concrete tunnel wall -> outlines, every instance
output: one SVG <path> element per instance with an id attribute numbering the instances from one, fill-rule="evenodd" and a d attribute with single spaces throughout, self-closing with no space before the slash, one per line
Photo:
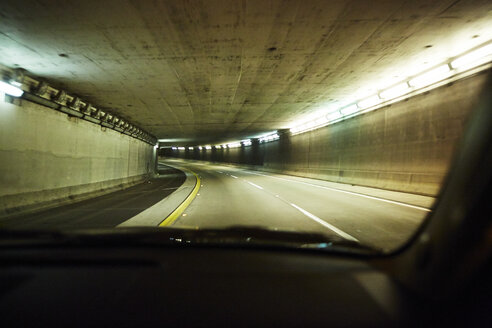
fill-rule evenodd
<path id="1" fill-rule="evenodd" d="M 4 102 L 2 97 L 0 105 L 0 217 L 26 211 L 59 205 L 127 187 L 141 181 L 154 172 L 154 147 L 134 138 L 83 120 L 25 100 L 21 100 L 20 106 Z"/>
<path id="2" fill-rule="evenodd" d="M 281 140 L 248 147 L 225 149 L 173 151 L 167 150 L 160 153 L 166 157 L 178 157 L 192 159 L 245 165 L 261 170 L 351 184 L 434 196 L 438 194 L 443 180 L 449 168 L 454 151 L 462 133 L 469 115 L 476 105 L 486 79 L 486 73 L 483 72 L 402 101 L 313 131 L 293 136 L 281 134 Z"/>

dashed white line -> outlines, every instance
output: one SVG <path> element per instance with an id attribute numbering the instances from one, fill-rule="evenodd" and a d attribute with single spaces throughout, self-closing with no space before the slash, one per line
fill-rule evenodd
<path id="1" fill-rule="evenodd" d="M 248 183 L 257 188 L 263 190 L 264 188 L 251 182 L 247 181 Z"/>
<path id="2" fill-rule="evenodd" d="M 356 238 L 345 232 L 330 224 L 311 213 L 307 211 L 292 203 L 289 204 L 298 210 L 302 213 L 316 222 L 331 230 L 342 237 L 346 239 L 351 240 L 357 242 L 359 242 Z"/>
<path id="3" fill-rule="evenodd" d="M 231 174 L 230 176 L 233 178 L 237 179 L 238 177 L 235 176 Z"/>
<path id="4" fill-rule="evenodd" d="M 251 172 L 247 171 L 247 173 L 278 179 L 302 184 L 320 188 L 334 191 L 349 194 L 356 196 L 362 197 L 379 201 L 393 204 L 397 205 L 416 209 L 424 211 L 431 212 L 431 209 L 399 202 L 377 197 L 367 195 L 348 191 L 343 190 L 334 188 L 327 187 L 309 183 L 282 178 L 278 177 L 261 174 L 255 172 Z"/>

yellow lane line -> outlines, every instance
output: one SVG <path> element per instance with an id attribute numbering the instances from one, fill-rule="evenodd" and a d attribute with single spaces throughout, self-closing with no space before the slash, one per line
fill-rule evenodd
<path id="1" fill-rule="evenodd" d="M 184 211 L 190 204 L 196 196 L 197 194 L 201 184 L 200 179 L 197 174 L 190 170 L 189 170 L 196 178 L 196 183 L 193 190 L 181 204 L 167 217 L 158 225 L 161 227 L 168 226 L 172 224 Z"/>

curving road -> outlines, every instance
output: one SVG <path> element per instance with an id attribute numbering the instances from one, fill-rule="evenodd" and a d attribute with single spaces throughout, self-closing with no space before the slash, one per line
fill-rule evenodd
<path id="1" fill-rule="evenodd" d="M 188 207 L 169 226 L 176 227 L 223 228 L 233 226 L 254 226 L 272 229 L 313 232 L 339 236 L 382 249 L 391 250 L 401 245 L 412 235 L 430 210 L 435 198 L 410 194 L 270 173 L 231 166 L 173 159 L 160 162 L 160 177 L 130 188 L 80 202 L 30 214 L 0 220 L 0 226 L 5 228 L 54 229 L 105 228 L 119 226 L 157 226 L 189 195 L 196 181 L 192 173 L 185 174 L 181 171 L 191 171 L 200 177 L 201 185 L 196 196 Z"/>
<path id="2" fill-rule="evenodd" d="M 178 160 L 169 160 L 162 163 L 186 168 L 196 173 L 201 178 L 201 186 L 196 198 L 172 226 L 181 227 L 220 228 L 236 225 L 259 226 L 272 229 L 319 232 L 331 235 L 338 235 L 348 239 L 354 239 L 362 243 L 385 249 L 393 249 L 399 246 L 412 235 L 428 213 L 435 198 L 371 188 L 353 186 L 317 180 L 269 173 L 228 166 Z"/>

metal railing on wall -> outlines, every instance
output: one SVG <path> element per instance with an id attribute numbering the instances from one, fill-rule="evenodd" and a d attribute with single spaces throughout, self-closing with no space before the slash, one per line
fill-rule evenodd
<path id="1" fill-rule="evenodd" d="M 98 108 L 74 95 L 70 95 L 67 91 L 55 88 L 44 81 L 36 79 L 25 74 L 23 69 L 13 69 L 3 68 L 1 85 L 0 86 L 3 92 L 11 97 L 22 99 L 62 112 L 70 116 L 76 117 L 135 138 L 151 145 L 156 145 L 157 141 L 156 137 L 141 128 L 109 111 Z"/>

